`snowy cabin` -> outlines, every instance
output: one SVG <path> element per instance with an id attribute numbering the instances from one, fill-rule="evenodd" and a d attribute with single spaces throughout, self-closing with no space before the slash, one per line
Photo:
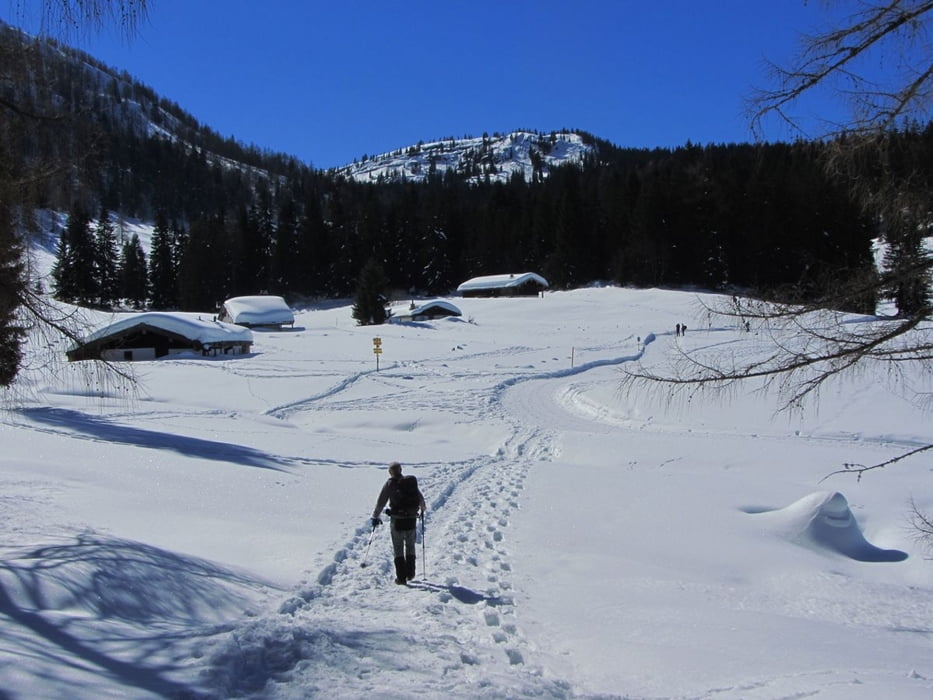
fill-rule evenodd
<path id="1" fill-rule="evenodd" d="M 214 321 L 205 321 L 196 314 L 157 312 L 148 312 L 128 316 L 95 331 L 67 351 L 68 361 L 100 359 L 110 361 L 128 361 L 151 360 L 170 355 L 194 352 L 204 356 L 239 355 L 249 353 L 252 343 L 252 332 L 240 326 Z"/>
<path id="2" fill-rule="evenodd" d="M 225 322 L 247 327 L 268 327 L 279 328 L 285 325 L 294 326 L 294 313 L 282 297 L 269 295 L 257 295 L 255 296 L 243 296 L 231 298 L 225 301 L 218 316 L 219 321 Z"/>
<path id="3" fill-rule="evenodd" d="M 548 282 L 542 277 L 535 273 L 521 273 L 484 276 L 473 278 L 459 285 L 456 291 L 465 297 L 490 296 L 528 296 L 537 295 L 549 286 Z"/>
<path id="4" fill-rule="evenodd" d="M 451 303 L 443 300 L 434 300 L 417 306 L 413 304 L 407 312 L 395 313 L 388 320 L 397 322 L 406 321 L 422 321 L 431 320 L 441 317 L 455 316 L 457 317 L 462 316 L 461 310 Z"/>

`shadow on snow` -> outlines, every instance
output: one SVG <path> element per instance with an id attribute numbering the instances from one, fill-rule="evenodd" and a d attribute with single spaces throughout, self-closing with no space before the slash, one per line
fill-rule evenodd
<path id="1" fill-rule="evenodd" d="M 131 427 L 117 424 L 73 410 L 47 407 L 23 409 L 19 412 L 34 422 L 65 429 L 102 441 L 132 445 L 152 449 L 171 450 L 190 457 L 229 462 L 247 466 L 284 471 L 277 460 L 261 451 L 245 446 Z"/>
<path id="2" fill-rule="evenodd" d="M 86 533 L 66 542 L 13 553 L 9 559 L 0 560 L 0 614 L 4 631 L 0 646 L 6 655 L 42 659 L 49 674 L 72 686 L 75 672 L 105 677 L 122 686 L 172 698 L 199 698 L 199 692 L 167 676 L 184 668 L 184 661 L 190 658 L 190 645 L 228 629 L 226 622 L 240 617 L 247 602 L 246 590 L 267 587 L 266 583 L 195 558 L 183 556 L 136 542 L 103 538 Z"/>
<path id="3" fill-rule="evenodd" d="M 483 602 L 492 607 L 507 603 L 500 596 L 489 596 L 458 585 L 443 585 L 427 581 L 417 580 L 408 582 L 408 587 L 418 589 L 450 594 L 453 598 L 462 603 L 472 605 Z"/>

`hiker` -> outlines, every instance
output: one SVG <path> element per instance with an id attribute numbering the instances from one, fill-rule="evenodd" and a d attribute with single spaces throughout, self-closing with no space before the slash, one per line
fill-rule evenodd
<path id="1" fill-rule="evenodd" d="M 392 462 L 388 468 L 389 476 L 378 497 L 371 519 L 373 529 L 383 523 L 379 515 L 388 502 L 389 508 L 385 511 L 390 518 L 390 531 L 393 545 L 396 576 L 395 583 L 403 585 L 416 576 L 416 530 L 417 518 L 423 515 L 426 509 L 425 501 L 418 487 L 416 476 L 402 476 L 402 468 L 399 462 Z"/>

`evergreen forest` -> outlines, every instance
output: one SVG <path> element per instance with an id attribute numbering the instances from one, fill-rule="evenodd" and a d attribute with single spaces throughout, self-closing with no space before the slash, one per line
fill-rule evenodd
<path id="1" fill-rule="evenodd" d="M 468 277 L 509 272 L 539 272 L 558 290 L 604 281 L 625 285 L 737 290 L 764 298 L 813 299 L 841 280 L 871 272 L 874 262 L 873 244 L 883 224 L 858 208 L 847 184 L 829 176 L 824 165 L 827 142 L 686 145 L 672 149 L 628 149 L 583 133 L 594 152 L 584 163 L 553 168 L 545 178 L 512 177 L 508 182 L 478 181 L 467 173 L 430 174 L 423 180 L 364 183 L 219 135 L 146 86 L 50 39 L 30 43 L 14 29 L 0 27 L 0 50 L 23 64 L 6 68 L 30 79 L 0 82 L 0 99 L 17 110 L 0 110 L 4 155 L 12 172 L 41 173 L 18 184 L 13 204 L 28 233 L 29 211 L 47 209 L 68 213 L 54 273 L 56 297 L 101 308 L 129 305 L 139 308 L 209 310 L 231 295 L 276 293 L 290 299 L 352 296 L 365 265 L 373 259 L 381 267 L 389 290 L 398 297 L 449 294 Z M 933 125 L 908 125 L 890 135 L 892 152 L 910 154 L 908 168 L 933 168 Z M 139 240 L 118 241 L 110 222 L 113 215 L 138 218 L 155 226 L 150 249 L 143 250 Z M 865 298 L 856 311 L 873 311 L 875 299 Z"/>

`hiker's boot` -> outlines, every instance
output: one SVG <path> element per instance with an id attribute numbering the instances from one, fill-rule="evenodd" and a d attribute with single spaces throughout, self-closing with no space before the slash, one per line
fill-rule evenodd
<path id="1" fill-rule="evenodd" d="M 407 555 L 405 559 L 407 580 L 413 580 L 416 575 L 416 556 L 412 554 L 413 555 Z"/>
<path id="2" fill-rule="evenodd" d="M 406 575 L 407 571 L 406 566 L 406 561 L 404 557 L 396 557 L 394 560 L 396 575 L 395 583 L 401 585 L 406 585 Z"/>

